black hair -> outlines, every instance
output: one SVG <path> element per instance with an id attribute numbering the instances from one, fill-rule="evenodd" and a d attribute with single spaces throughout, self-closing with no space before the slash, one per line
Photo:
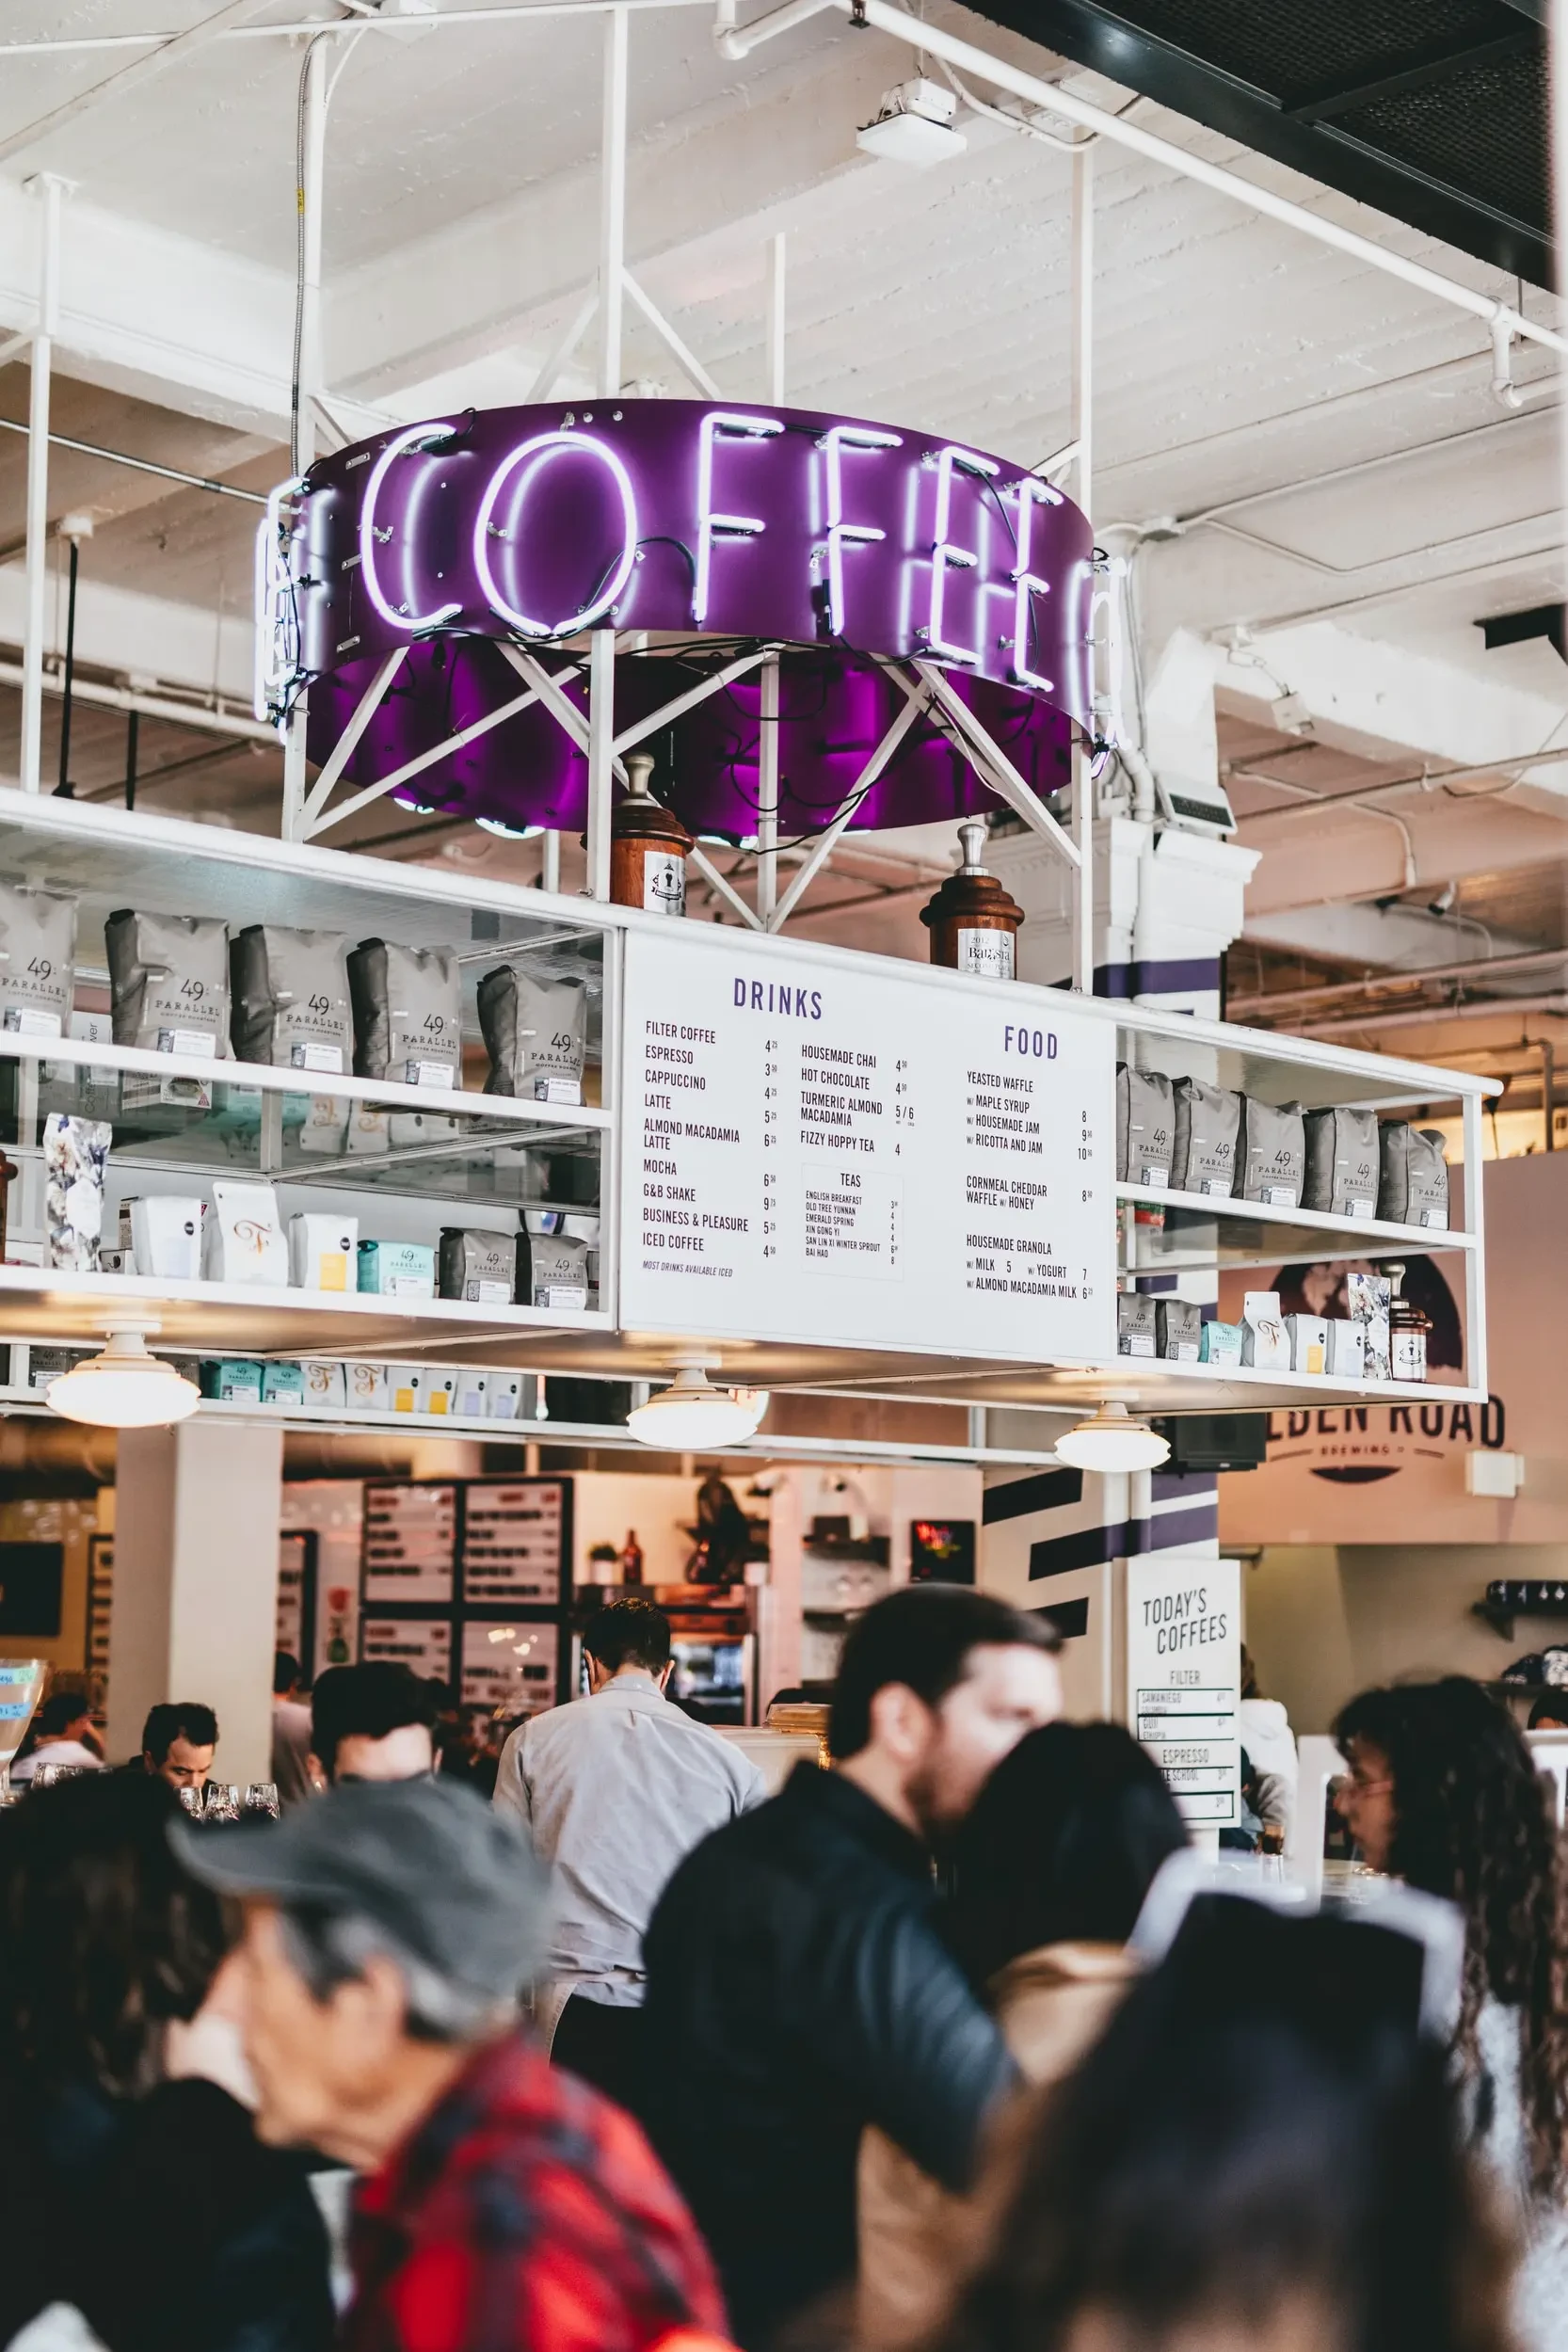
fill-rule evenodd
<path id="1" fill-rule="evenodd" d="M 1189 1842 L 1184 1824 L 1160 1771 L 1130 1734 L 1119 1724 L 1055 1722 L 1028 1734 L 995 1768 L 956 1836 L 952 1853 L 954 1893 L 947 1924 L 949 1939 L 978 1988 L 1011 1960 L 1046 1945 L 1073 1941 L 1125 1944 L 1159 1867 Z"/>
<path id="2" fill-rule="evenodd" d="M 1062 1648 L 1062 1635 L 1045 1615 L 1022 1612 L 992 1595 L 954 1585 L 906 1587 L 877 1602 L 852 1628 L 845 1642 L 834 1691 L 828 1739 L 830 1753 L 840 1762 L 860 1752 L 870 1743 L 872 1703 L 878 1690 L 892 1685 L 904 1685 L 934 1708 L 964 1679 L 970 1652 L 979 1647 L 1025 1645 L 1053 1654 Z"/>
<path id="3" fill-rule="evenodd" d="M 155 1766 L 163 1765 L 175 1739 L 182 1738 L 197 1747 L 216 1747 L 219 1730 L 215 1711 L 202 1703 L 172 1702 L 156 1704 L 149 1711 L 142 1733 L 142 1749 Z"/>
<path id="4" fill-rule="evenodd" d="M 57 1737 L 72 1724 L 92 1714 L 91 1703 L 81 1690 L 54 1690 L 41 1704 L 34 1719 L 33 1731 L 38 1741 Z"/>
<path id="5" fill-rule="evenodd" d="M 177 1800 L 162 1779 L 138 1772 L 85 1775 L 36 1793 L 0 1816 L 0 2080 L 24 2097 L 87 2082 L 123 2094 L 145 2087 L 160 2024 L 170 2018 L 189 2018 L 200 2008 L 226 1947 L 220 1897 L 184 1874 L 168 1840 L 168 1825 L 181 1817 Z"/>
<path id="6" fill-rule="evenodd" d="M 1488 1997 L 1521 2012 L 1521 2096 L 1528 2135 L 1531 2176 L 1542 2192 L 1568 2187 L 1568 1894 L 1550 1786 L 1539 1773 L 1513 1719 L 1474 1681 L 1455 1675 L 1431 1683 L 1368 1689 L 1346 1705 L 1334 1728 L 1342 1752 L 1361 1738 L 1387 1758 L 1395 1815 L 1388 1869 L 1413 1886 L 1453 1902 L 1464 1916 L 1465 1939 L 1463 1994 L 1455 2044 L 1464 2071 L 1475 2080 L 1484 2072 L 1477 2038 L 1479 2014 Z"/>
<path id="7" fill-rule="evenodd" d="M 649 1600 L 632 1597 L 600 1607 L 589 1619 L 583 1635 L 584 1650 L 613 1674 L 625 1665 L 636 1666 L 657 1674 L 668 1664 L 671 1654 L 671 1628 L 668 1617 Z"/>
<path id="8" fill-rule="evenodd" d="M 1417 2034 L 1421 1947 L 1373 1925 L 1288 1917 L 1231 1896 L 1194 1901 L 1166 1960 L 1134 1989 L 1077 2071 L 1027 2111 L 991 2194 L 1000 2217 L 989 2255 L 937 2339 L 943 2352 L 1059 2352 L 1084 2338 L 1145 2352 L 1218 2328 L 1260 2335 L 1283 2311 L 1301 2310 L 1341 2352 L 1508 2352 L 1505 2262 L 1470 2175 L 1442 2052 Z"/>
<path id="9" fill-rule="evenodd" d="M 284 1696 L 300 1682 L 302 1672 L 301 1662 L 294 1655 L 282 1649 L 275 1651 L 272 1684 L 273 1696 Z"/>
<path id="10" fill-rule="evenodd" d="M 359 1736 L 377 1740 L 408 1724 L 432 1728 L 445 1695 L 443 1686 L 417 1677 L 405 1663 L 381 1660 L 327 1669 L 316 1680 L 312 1700 L 312 1748 L 329 1782 L 335 1778 L 337 1753 L 343 1738 Z"/>

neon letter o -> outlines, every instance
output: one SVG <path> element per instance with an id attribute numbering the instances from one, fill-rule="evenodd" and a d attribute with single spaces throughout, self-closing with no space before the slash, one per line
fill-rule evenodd
<path id="1" fill-rule="evenodd" d="M 636 555 L 637 517 L 631 477 L 619 457 L 599 440 L 574 432 L 557 431 L 535 437 L 509 453 L 497 468 L 487 488 L 475 521 L 472 551 L 475 571 L 489 607 L 525 637 L 553 641 L 589 626 L 615 603 L 625 586 Z M 523 614 L 506 602 L 495 580 L 488 557 L 488 540 L 494 512 L 504 488 L 521 465 L 528 468 L 519 488 L 519 512 L 535 477 L 563 450 L 591 456 L 610 472 L 620 500 L 623 523 L 622 552 L 612 576 L 591 605 L 552 624 Z"/>

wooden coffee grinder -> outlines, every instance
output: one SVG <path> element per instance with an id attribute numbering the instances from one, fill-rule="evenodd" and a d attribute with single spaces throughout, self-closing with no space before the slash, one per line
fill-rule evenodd
<path id="1" fill-rule="evenodd" d="M 920 919 L 931 934 L 931 963 L 981 976 L 1010 981 L 1016 977 L 1016 936 L 1025 915 L 1001 883 L 987 872 L 981 861 L 987 830 L 983 820 L 971 820 L 958 826 L 963 859 L 959 871 L 946 879 L 920 912 Z"/>
<path id="2" fill-rule="evenodd" d="M 648 754 L 632 754 L 627 758 L 628 791 L 613 812 L 611 826 L 611 902 L 675 917 L 684 916 L 686 860 L 693 840 L 678 817 L 653 799 L 648 786 L 655 760 Z"/>

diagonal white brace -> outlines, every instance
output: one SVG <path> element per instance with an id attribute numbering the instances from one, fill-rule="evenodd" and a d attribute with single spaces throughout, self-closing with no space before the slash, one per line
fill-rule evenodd
<path id="1" fill-rule="evenodd" d="M 552 676 L 535 656 L 510 642 L 499 641 L 499 649 L 509 664 L 534 689 L 537 696 L 578 747 L 585 752 L 589 749 L 590 726 L 588 719 L 564 693 L 565 680 L 581 674 L 581 664 Z M 623 784 L 627 781 L 624 764 L 618 758 L 615 761 L 615 774 Z"/>
<path id="2" fill-rule="evenodd" d="M 628 269 L 623 268 L 621 275 L 626 292 L 659 335 L 691 382 L 712 400 L 725 397 L 715 382 Z"/>
<path id="3" fill-rule="evenodd" d="M 548 398 L 558 377 L 574 355 L 595 316 L 599 306 L 599 292 L 596 284 L 589 288 L 576 311 L 568 320 L 556 343 L 550 351 L 528 390 L 525 400 L 531 404 Z"/>
<path id="4" fill-rule="evenodd" d="M 766 920 L 769 932 L 779 932 L 811 881 L 826 862 L 866 792 L 881 774 L 912 727 L 929 710 L 929 696 L 906 689 L 910 696 L 867 760 L 833 820 L 792 879 L 791 885 Z"/>
<path id="5" fill-rule="evenodd" d="M 14 334 L 0 344 L 0 368 L 22 357 L 30 347 L 34 340 L 34 330 L 30 328 Z"/>
<path id="6" fill-rule="evenodd" d="M 696 867 L 709 884 L 741 917 L 748 927 L 760 931 L 765 927 L 757 914 L 696 842 L 687 853 L 687 863 Z"/>
<path id="7" fill-rule="evenodd" d="M 734 680 L 759 665 L 774 648 L 763 648 L 739 658 L 680 696 L 674 697 L 651 714 L 636 722 L 615 739 L 614 749 L 617 757 L 724 688 Z"/>
<path id="8" fill-rule="evenodd" d="M 485 734 L 539 699 L 533 688 L 498 708 L 408 762 L 385 777 L 357 792 L 310 827 L 306 838 L 312 838 L 358 811 L 360 808 L 387 794 L 420 773 Z M 580 673 L 575 669 L 562 674 L 568 678 Z"/>
<path id="9" fill-rule="evenodd" d="M 1029 827 L 1051 842 L 1067 862 L 1076 868 L 1081 863 L 1081 851 L 954 690 L 938 666 L 919 660 L 913 665 L 939 703 L 951 731 L 984 780 L 1000 794 Z"/>
<path id="10" fill-rule="evenodd" d="M 311 828 L 326 805 L 366 728 L 408 655 L 408 648 L 402 645 L 385 655 L 318 775 L 306 802 L 303 813 L 306 829 Z"/>

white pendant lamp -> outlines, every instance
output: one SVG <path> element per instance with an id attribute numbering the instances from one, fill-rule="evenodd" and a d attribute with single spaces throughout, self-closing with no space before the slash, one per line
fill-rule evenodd
<path id="1" fill-rule="evenodd" d="M 1144 1420 L 1131 1417 L 1124 1402 L 1109 1400 L 1056 1441 L 1057 1457 L 1068 1465 L 1103 1474 L 1123 1473 L 1160 1467 L 1169 1457 L 1171 1449 L 1168 1441 Z"/>
<path id="2" fill-rule="evenodd" d="M 104 1350 L 51 1382 L 45 1395 L 52 1410 L 76 1422 L 115 1429 L 130 1429 L 168 1425 L 183 1420 L 195 1412 L 200 1400 L 199 1389 L 168 1364 L 152 1356 L 146 1348 L 143 1323 L 109 1327 Z"/>
<path id="3" fill-rule="evenodd" d="M 679 1368 L 671 1385 L 657 1392 L 629 1414 L 627 1426 L 637 1442 L 667 1451 L 698 1452 L 739 1443 L 754 1435 L 767 1409 L 770 1395 L 764 1390 L 712 1386 L 701 1365 Z"/>

